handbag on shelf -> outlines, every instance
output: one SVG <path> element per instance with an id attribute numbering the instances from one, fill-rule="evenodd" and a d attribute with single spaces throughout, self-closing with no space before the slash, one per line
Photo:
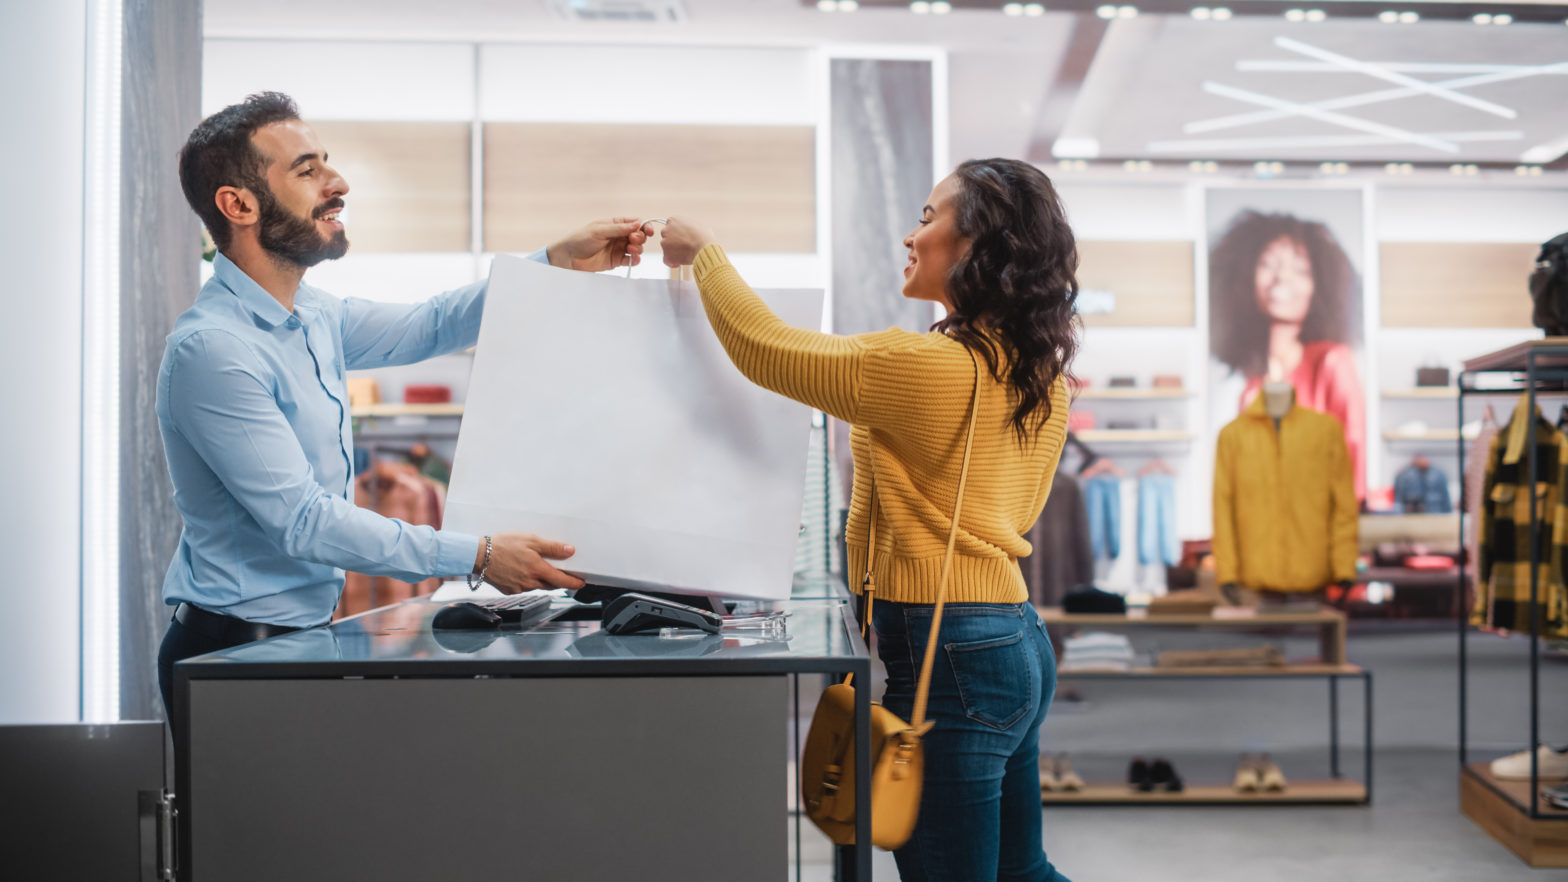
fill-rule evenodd
<path id="1" fill-rule="evenodd" d="M 869 783 L 872 845 L 892 851 L 907 842 L 916 825 L 923 784 L 923 737 L 933 725 L 925 719 L 932 672 L 969 465 L 979 394 L 979 366 L 975 361 L 975 379 L 956 501 L 924 658 L 919 675 L 911 720 L 907 723 L 879 703 L 870 703 L 871 763 L 872 777 Z M 857 809 L 855 797 L 855 687 L 850 676 L 825 690 L 816 707 L 800 760 L 802 799 L 808 818 L 834 842 L 841 845 L 855 844 Z M 874 477 L 870 496 L 867 560 L 862 592 L 866 601 L 861 627 L 863 641 L 868 634 L 876 588 L 872 570 L 876 551 L 876 498 Z"/>

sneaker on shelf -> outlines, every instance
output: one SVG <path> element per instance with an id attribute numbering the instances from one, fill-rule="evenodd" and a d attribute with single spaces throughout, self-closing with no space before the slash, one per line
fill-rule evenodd
<path id="1" fill-rule="evenodd" d="M 1250 754 L 1242 754 L 1239 759 L 1233 787 L 1239 792 L 1246 793 L 1258 792 L 1262 785 L 1262 777 L 1258 759 Z"/>
<path id="2" fill-rule="evenodd" d="M 1143 758 L 1136 758 L 1130 764 L 1128 774 L 1128 787 L 1139 792 L 1151 792 L 1153 788 L 1150 778 L 1150 769 L 1148 763 Z"/>
<path id="3" fill-rule="evenodd" d="M 1042 794 L 1056 791 L 1061 789 L 1061 783 L 1056 772 L 1056 762 L 1052 757 L 1042 756 L 1040 760 L 1040 786 Z"/>
<path id="4" fill-rule="evenodd" d="M 1553 788 L 1543 788 L 1541 792 L 1542 798 L 1554 807 L 1561 809 L 1568 810 L 1568 785 L 1564 785 Z"/>
<path id="5" fill-rule="evenodd" d="M 1059 788 L 1064 791 L 1073 792 L 1081 791 L 1085 785 L 1084 781 L 1073 768 L 1066 754 L 1061 754 L 1056 757 L 1054 764 Z"/>
<path id="6" fill-rule="evenodd" d="M 1276 793 L 1284 791 L 1287 785 L 1287 780 L 1278 766 L 1266 756 L 1261 757 L 1257 767 L 1260 779 L 1260 787 L 1263 791 Z"/>
<path id="7" fill-rule="evenodd" d="M 1180 793 L 1185 789 L 1182 780 L 1176 773 L 1171 763 L 1162 758 L 1155 760 L 1150 769 L 1149 778 L 1152 790 L 1160 792 Z"/>
<path id="8" fill-rule="evenodd" d="M 1489 767 L 1494 777 L 1501 780 L 1529 780 L 1531 776 L 1530 751 L 1522 751 L 1493 761 Z M 1546 745 L 1540 745 L 1536 752 L 1539 777 L 1543 779 L 1557 779 L 1568 778 L 1568 752 L 1559 752 Z"/>

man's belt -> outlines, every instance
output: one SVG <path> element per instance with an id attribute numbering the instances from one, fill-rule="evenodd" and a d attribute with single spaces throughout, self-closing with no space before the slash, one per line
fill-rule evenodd
<path id="1" fill-rule="evenodd" d="M 180 624 L 212 640 L 231 645 L 238 645 L 300 630 L 294 627 L 252 622 L 202 609 L 188 603 L 180 603 L 173 616 Z"/>

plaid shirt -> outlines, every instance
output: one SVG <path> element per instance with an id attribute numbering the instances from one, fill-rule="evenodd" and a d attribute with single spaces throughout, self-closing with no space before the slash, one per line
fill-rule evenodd
<path id="1" fill-rule="evenodd" d="M 1568 638 L 1568 587 L 1564 587 L 1568 566 L 1568 465 L 1568 438 L 1544 419 L 1538 407 L 1528 414 L 1522 398 L 1509 423 L 1490 444 L 1480 508 L 1478 571 L 1480 583 L 1471 617 L 1472 623 L 1528 633 L 1532 631 L 1530 502 L 1534 498 L 1537 535 L 1537 604 L 1539 637 Z M 1531 493 L 1529 487 L 1530 458 L 1525 454 L 1525 443 L 1533 443 L 1537 479 Z"/>

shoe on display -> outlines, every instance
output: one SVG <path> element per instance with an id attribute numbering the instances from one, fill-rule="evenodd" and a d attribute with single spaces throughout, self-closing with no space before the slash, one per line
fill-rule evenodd
<path id="1" fill-rule="evenodd" d="M 1164 759 L 1158 757 L 1150 767 L 1149 778 L 1152 791 L 1178 793 L 1184 790 L 1182 779 L 1177 775 L 1171 763 Z"/>
<path id="2" fill-rule="evenodd" d="M 1084 781 L 1073 768 L 1068 759 L 1066 754 L 1061 754 L 1056 757 L 1054 765 L 1056 777 L 1061 790 L 1071 792 L 1081 791 L 1085 785 Z"/>
<path id="3" fill-rule="evenodd" d="M 1553 806 L 1560 809 L 1568 810 L 1568 785 L 1551 788 L 1543 788 L 1541 792 L 1541 797 Z"/>
<path id="4" fill-rule="evenodd" d="M 1132 789 L 1139 792 L 1151 792 L 1153 788 L 1150 779 L 1150 771 L 1148 763 L 1143 758 L 1135 758 L 1130 765 L 1128 773 L 1128 786 Z"/>
<path id="5" fill-rule="evenodd" d="M 1239 760 L 1233 786 L 1238 792 L 1247 793 L 1257 792 L 1262 787 L 1262 777 L 1257 758 L 1250 754 L 1242 754 Z"/>
<path id="6" fill-rule="evenodd" d="M 1522 751 L 1493 761 L 1489 767 L 1493 777 L 1502 780 L 1529 780 L 1531 776 L 1530 751 Z M 1568 752 L 1559 752 L 1546 745 L 1540 745 L 1536 752 L 1539 777 L 1543 779 L 1557 779 L 1568 778 Z"/>
<path id="7" fill-rule="evenodd" d="M 1040 786 L 1042 794 L 1059 790 L 1061 786 L 1055 767 L 1056 763 L 1054 759 L 1048 756 L 1042 756 L 1040 760 Z"/>
<path id="8" fill-rule="evenodd" d="M 1284 791 L 1287 785 L 1287 780 L 1278 766 L 1266 756 L 1261 757 L 1259 763 L 1256 767 L 1260 778 L 1260 788 L 1264 791 L 1276 793 Z"/>

